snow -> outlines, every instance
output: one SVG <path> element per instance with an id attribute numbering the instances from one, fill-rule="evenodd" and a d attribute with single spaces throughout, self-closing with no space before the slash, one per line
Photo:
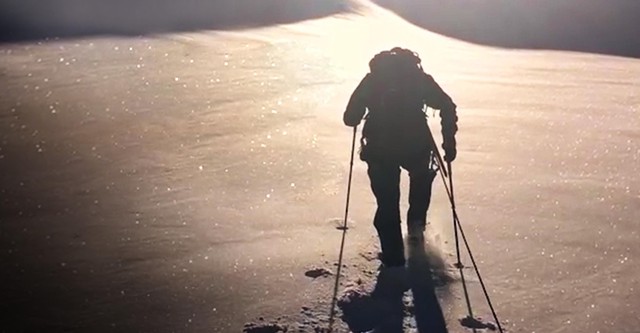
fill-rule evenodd
<path id="1" fill-rule="evenodd" d="M 0 286 L 10 319 L 6 329 L 45 331 L 241 331 L 245 324 L 282 325 L 312 332 L 327 322 L 335 275 L 314 279 L 304 276 L 312 268 L 336 269 L 346 191 L 351 130 L 341 124 L 341 114 L 350 93 L 366 70 L 369 57 L 383 49 L 401 45 L 419 51 L 425 67 L 460 106 L 459 158 L 453 164 L 458 213 L 503 326 L 510 332 L 637 332 L 640 322 L 637 214 L 640 209 L 639 144 L 640 63 L 637 59 L 573 52 L 509 50 L 469 44 L 423 30 L 374 5 L 363 1 L 360 10 L 302 22 L 235 31 L 201 31 L 139 37 L 91 37 L 0 45 L 0 78 L 4 91 L 0 99 L 0 258 L 4 267 Z M 375 208 L 363 162 L 356 161 L 341 289 L 358 280 L 371 285 L 377 274 L 374 230 L 370 222 Z M 429 217 L 431 242 L 436 245 L 429 258 L 441 258 L 444 281 L 436 289 L 450 332 L 465 331 L 458 320 L 467 316 L 460 280 L 450 268 L 455 263 L 450 212 L 442 184 L 437 178 Z M 475 317 L 491 318 L 472 270 L 465 270 Z M 437 130 L 437 114 L 429 120 Z M 405 322 L 408 332 L 418 326 Z"/>

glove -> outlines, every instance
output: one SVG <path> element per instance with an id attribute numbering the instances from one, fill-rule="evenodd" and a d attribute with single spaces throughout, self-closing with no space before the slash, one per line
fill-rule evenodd
<path id="1" fill-rule="evenodd" d="M 452 162 L 456 159 L 457 153 L 457 152 L 456 148 L 451 148 L 446 150 L 445 149 L 445 154 L 443 158 L 444 158 L 445 162 Z"/>
<path id="2" fill-rule="evenodd" d="M 361 115 L 354 115 L 347 112 L 345 112 L 343 116 L 343 121 L 345 125 L 351 127 L 355 127 L 359 125 L 362 119 Z"/>
<path id="3" fill-rule="evenodd" d="M 456 144 L 455 139 L 451 139 L 444 142 L 442 146 L 444 150 L 445 154 L 443 158 L 444 158 L 445 162 L 452 162 L 456 159 L 457 153 Z"/>

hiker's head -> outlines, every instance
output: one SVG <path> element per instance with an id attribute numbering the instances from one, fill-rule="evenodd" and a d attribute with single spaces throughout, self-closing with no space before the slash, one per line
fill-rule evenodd
<path id="1" fill-rule="evenodd" d="M 369 66 L 372 73 L 389 73 L 387 74 L 410 71 L 414 71 L 417 69 L 421 69 L 421 61 L 418 55 L 414 52 L 408 49 L 397 47 L 395 47 L 390 50 L 383 51 L 374 56 L 369 62 Z"/>
<path id="2" fill-rule="evenodd" d="M 389 51 L 393 54 L 394 54 L 400 58 L 401 58 L 403 63 L 413 64 L 411 65 L 419 66 L 421 62 L 421 60 L 418 55 L 418 54 L 408 49 L 397 47 L 395 47 Z"/>

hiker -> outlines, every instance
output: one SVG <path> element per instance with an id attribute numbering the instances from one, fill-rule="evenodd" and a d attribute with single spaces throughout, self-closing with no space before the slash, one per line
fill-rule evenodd
<path id="1" fill-rule="evenodd" d="M 374 225 L 378 233 L 382 251 L 381 258 L 384 267 L 404 267 L 405 261 L 399 204 L 400 196 L 400 173 L 402 168 L 408 171 L 410 179 L 409 200 L 409 208 L 407 214 L 407 230 L 410 238 L 422 237 L 426 223 L 426 216 L 430 201 L 432 184 L 437 171 L 435 164 L 434 144 L 426 119 L 425 106 L 440 110 L 441 124 L 443 138 L 444 160 L 451 163 L 457 157 L 455 136 L 457 129 L 456 106 L 451 99 L 430 76 L 422 70 L 420 57 L 410 50 L 397 47 L 377 54 L 369 63 L 370 72 L 364 77 L 351 96 L 344 115 L 344 123 L 348 126 L 355 127 L 364 119 L 359 158 L 367 163 L 371 188 L 377 202 L 377 209 L 374 219 Z"/>

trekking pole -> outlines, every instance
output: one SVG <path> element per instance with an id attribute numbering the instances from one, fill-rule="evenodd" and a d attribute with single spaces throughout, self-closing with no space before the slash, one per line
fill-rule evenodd
<path id="1" fill-rule="evenodd" d="M 461 225 L 455 206 L 452 171 L 451 162 L 447 162 L 447 168 L 449 172 L 449 186 L 447 190 L 452 206 L 454 225 L 456 232 L 456 246 L 458 246 L 457 231 L 459 230 L 469 255 L 471 261 L 487 302 L 500 333 L 503 333 L 503 329 L 498 318 L 481 275 L 473 255 L 472 252 Z M 460 271 L 462 274 L 462 264 L 460 264 Z M 470 319 L 476 320 L 472 316 Z"/>
<path id="2" fill-rule="evenodd" d="M 449 200 L 451 204 L 452 212 L 453 216 L 454 232 L 456 246 L 457 262 L 455 266 L 459 269 L 461 277 L 467 308 L 471 319 L 474 319 L 472 314 L 470 301 L 463 271 L 464 266 L 461 262 L 460 257 L 459 240 L 458 233 L 462 238 L 481 286 L 488 305 L 489 306 L 497 326 L 500 333 L 504 333 L 494 308 L 474 257 L 461 225 L 457 212 L 454 196 L 453 187 L 452 167 L 449 161 L 445 167 L 439 150 L 435 143 L 435 140 L 429 127 L 427 125 L 428 133 L 428 139 L 432 142 L 433 151 L 435 155 L 441 171 L 447 170 L 449 172 L 441 172 L 441 177 Z M 448 178 L 449 182 L 447 185 L 446 178 Z"/>
<path id="3" fill-rule="evenodd" d="M 455 207 L 455 203 L 453 195 L 453 183 L 451 175 L 452 167 L 450 161 L 447 166 L 449 170 L 449 185 L 445 180 L 444 176 L 441 177 L 443 181 L 447 194 L 452 205 L 452 209 L 456 239 L 456 246 L 458 246 L 458 231 L 463 240 L 474 269 L 477 276 L 487 302 L 500 333 L 504 332 L 498 318 L 483 280 L 467 239 L 464 232 Z M 462 269 L 464 266 L 460 264 L 460 270 L 465 296 L 468 297 L 466 283 L 462 274 Z M 471 315 L 470 320 L 476 320 Z M 466 304 L 470 307 L 470 303 Z"/>
<path id="4" fill-rule="evenodd" d="M 449 201 L 450 201 L 453 214 L 453 223 L 457 262 L 454 266 L 459 269 L 464 295 L 469 317 L 473 319 L 473 314 L 469 295 L 463 270 L 464 266 L 461 262 L 460 250 L 458 232 L 458 227 L 456 223 L 456 212 L 452 189 L 452 186 L 447 187 L 447 184 L 444 178 L 449 178 L 449 184 L 452 185 L 450 162 L 446 162 L 448 167 L 445 167 L 444 160 L 439 150 L 429 126 L 427 125 L 428 139 L 432 147 L 432 152 L 434 153 L 439 170 L 442 177 Z M 474 328 L 472 332 L 477 332 Z"/>
<path id="5" fill-rule="evenodd" d="M 459 241 L 458 230 L 459 230 L 457 220 L 458 222 L 457 216 L 454 196 L 453 183 L 453 177 L 452 173 L 451 162 L 447 161 L 447 168 L 449 176 L 449 184 L 448 193 L 450 201 L 453 217 L 453 222 L 454 232 L 456 251 L 457 262 L 454 266 L 459 269 L 462 284 L 464 291 L 467 308 L 470 319 L 476 318 L 473 315 L 472 308 L 468 291 L 464 274 L 463 272 L 464 266 L 461 261 Z M 474 328 L 472 332 L 477 332 Z"/>
<path id="6" fill-rule="evenodd" d="M 357 134 L 357 126 L 354 126 L 352 139 L 350 161 L 348 181 L 346 200 L 344 218 L 343 224 L 341 228 L 342 232 L 342 236 L 338 264 L 333 293 L 330 312 L 328 333 L 333 332 L 333 327 L 335 315 L 335 310 L 339 285 L 339 280 L 341 273 L 342 264 L 346 233 L 348 229 L 347 225 L 349 208 L 350 197 L 352 178 L 354 160 L 356 136 Z"/>

